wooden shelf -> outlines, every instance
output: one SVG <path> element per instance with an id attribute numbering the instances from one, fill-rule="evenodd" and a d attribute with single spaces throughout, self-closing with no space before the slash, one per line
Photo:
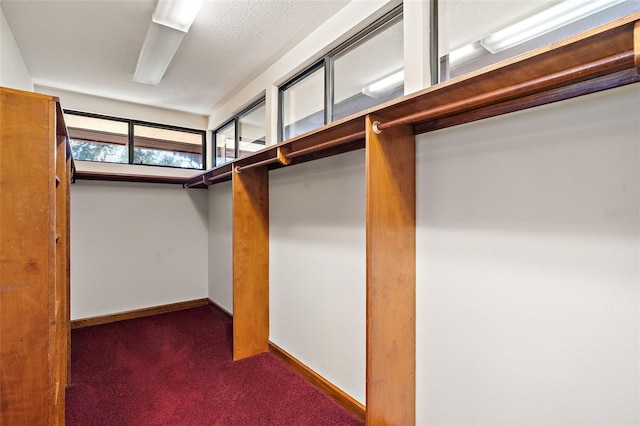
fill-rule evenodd
<path id="1" fill-rule="evenodd" d="M 638 24 L 640 13 L 635 13 L 595 29 L 451 80 L 337 121 L 310 132 L 266 148 L 247 157 L 207 171 L 186 181 L 183 186 L 201 188 L 231 179 L 232 171 L 263 162 L 269 169 L 285 166 L 278 159 L 278 150 L 292 154 L 304 150 L 304 154 L 292 159 L 291 164 L 297 164 L 358 149 L 364 148 L 365 117 L 371 114 L 378 116 L 381 129 L 402 125 L 410 125 L 415 135 L 588 94 L 640 81 L 640 31 Z M 338 140 L 337 144 L 326 144 Z"/>
<path id="2" fill-rule="evenodd" d="M 69 260 L 70 256 L 69 185 L 73 168 L 71 154 L 58 98 L 14 89 L 0 88 L 0 106 L 3 116 L 10 125 L 0 127 L 1 139 L 16 141 L 3 147 L 2 165 L 3 171 L 3 193 L 7 200 L 0 212 L 0 232 L 2 243 L 11 242 L 13 249 L 6 252 L 6 262 L 0 262 L 0 332 L 3 341 L 0 347 L 0 364 L 11 366 L 0 370 L 1 405 L 0 424 L 64 425 L 65 407 L 65 390 L 68 383 L 68 368 L 70 312 L 69 286 L 70 280 Z"/>
<path id="3" fill-rule="evenodd" d="M 118 173 L 91 172 L 87 171 L 74 171 L 73 178 L 76 180 L 89 180 L 112 181 L 135 182 L 157 183 L 170 184 L 176 184 L 183 185 L 190 179 L 183 177 L 157 176 L 155 175 L 141 175 Z"/>

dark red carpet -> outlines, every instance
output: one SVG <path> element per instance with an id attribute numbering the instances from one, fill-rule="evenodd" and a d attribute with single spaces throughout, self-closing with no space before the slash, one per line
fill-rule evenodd
<path id="1" fill-rule="evenodd" d="M 210 306 L 110 324 L 72 330 L 72 382 L 67 391 L 66 416 L 68 426 L 170 425 L 359 425 L 363 423 L 301 377 L 278 359 L 267 353 L 236 362 L 232 362 L 232 324 L 226 316 Z"/>

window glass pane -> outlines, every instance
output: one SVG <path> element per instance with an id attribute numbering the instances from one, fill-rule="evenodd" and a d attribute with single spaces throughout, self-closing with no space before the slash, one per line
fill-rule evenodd
<path id="1" fill-rule="evenodd" d="M 265 147 L 265 115 L 266 111 L 264 102 L 262 104 L 239 117 L 239 158 L 242 158 Z"/>
<path id="2" fill-rule="evenodd" d="M 336 120 L 404 95 L 403 23 L 401 19 L 385 26 L 368 38 L 333 59 L 334 80 L 333 85 L 333 106 L 332 119 Z"/>
<path id="3" fill-rule="evenodd" d="M 88 117 L 72 114 L 65 114 L 65 121 L 69 131 L 70 143 L 73 155 L 75 160 L 119 163 L 128 163 L 128 123 L 120 121 Z"/>
<path id="4" fill-rule="evenodd" d="M 539 0 L 531 1 L 487 0 L 480 2 L 464 0 L 448 0 L 439 3 L 439 21 L 440 77 L 441 81 L 453 78 L 590 29 L 633 12 L 640 10 L 640 1 L 634 0 Z"/>
<path id="5" fill-rule="evenodd" d="M 202 168 L 202 134 L 140 125 L 134 125 L 134 163 L 139 164 L 168 166 L 186 168 L 198 169 Z"/>
<path id="6" fill-rule="evenodd" d="M 313 72 L 300 81 L 284 90 L 282 93 L 283 109 L 283 140 L 285 140 L 312 130 L 324 125 L 324 68 L 322 67 Z"/>
<path id="7" fill-rule="evenodd" d="M 231 123 L 215 132 L 215 142 L 216 146 L 215 153 L 216 156 L 215 161 L 215 165 L 218 166 L 235 159 L 235 121 L 232 121 Z"/>

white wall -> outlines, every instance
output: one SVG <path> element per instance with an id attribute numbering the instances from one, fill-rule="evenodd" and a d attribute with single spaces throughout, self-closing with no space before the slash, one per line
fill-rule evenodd
<path id="1" fill-rule="evenodd" d="M 571 425 L 639 425 L 639 376 L 640 191 L 640 86 L 627 87 L 423 135 L 418 137 L 417 183 L 417 424 L 424 425 L 510 424 Z M 620 217 L 608 216 L 608 211 L 619 212 Z"/>
<path id="2" fill-rule="evenodd" d="M 209 187 L 208 192 L 209 214 L 208 221 L 209 225 L 208 230 L 208 296 L 229 313 L 233 312 L 232 249 L 233 251 L 232 238 L 232 188 L 231 181 L 218 184 Z"/>
<path id="3" fill-rule="evenodd" d="M 0 86 L 29 91 L 33 91 L 33 85 L 30 74 L 25 64 L 12 32 L 2 10 L 0 8 Z"/>
<path id="4" fill-rule="evenodd" d="M 207 297 L 208 207 L 206 190 L 186 190 L 178 185 L 143 184 L 116 182 L 77 181 L 71 188 L 71 318 L 75 319 L 91 317 Z"/>
<path id="5" fill-rule="evenodd" d="M 366 335 L 365 312 L 366 307 L 365 280 L 365 181 L 364 150 L 270 171 L 270 340 L 359 401 L 365 403 L 365 357 Z"/>
<path id="6" fill-rule="evenodd" d="M 48 86 L 36 85 L 35 90 L 41 93 L 57 96 L 61 99 L 61 104 L 64 109 L 76 110 L 86 112 L 111 116 L 152 122 L 167 125 L 199 129 L 207 129 L 207 117 L 201 115 L 138 104 L 100 97 L 89 94 L 74 92 Z"/>
<path id="7" fill-rule="evenodd" d="M 288 352 L 360 402 L 365 403 L 365 348 L 366 344 L 365 301 L 365 203 L 364 150 L 345 154 L 276 170 L 270 172 L 270 340 Z M 233 313 L 232 250 L 232 186 L 230 182 L 209 186 L 209 298 L 228 311 Z"/>

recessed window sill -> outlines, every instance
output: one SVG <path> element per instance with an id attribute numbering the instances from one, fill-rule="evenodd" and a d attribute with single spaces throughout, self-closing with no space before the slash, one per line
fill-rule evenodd
<path id="1" fill-rule="evenodd" d="M 75 167 L 74 180 L 93 180 L 114 181 L 177 184 L 182 185 L 191 178 L 202 173 L 202 170 L 151 166 L 93 162 L 75 160 Z"/>

